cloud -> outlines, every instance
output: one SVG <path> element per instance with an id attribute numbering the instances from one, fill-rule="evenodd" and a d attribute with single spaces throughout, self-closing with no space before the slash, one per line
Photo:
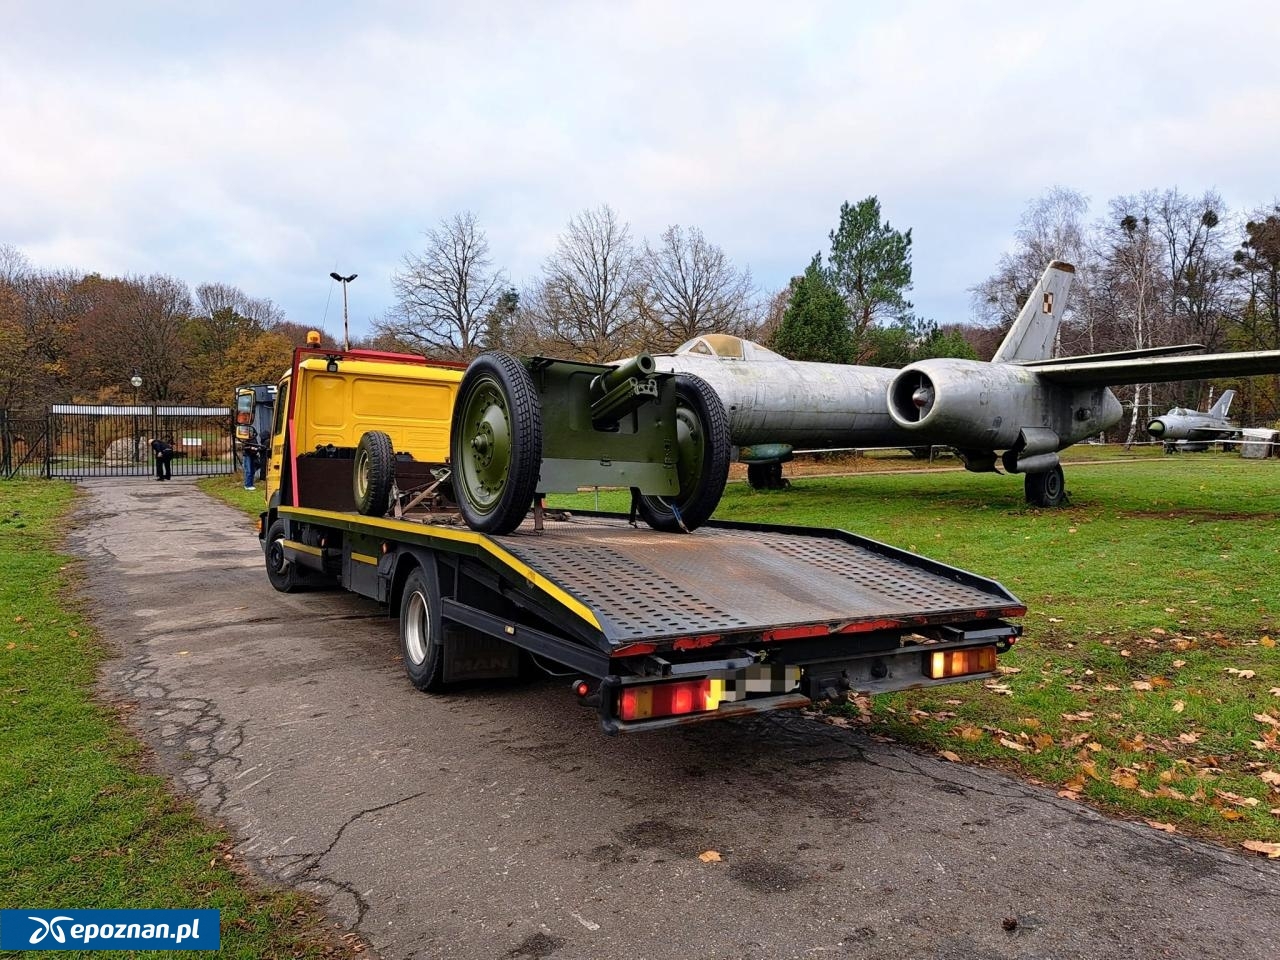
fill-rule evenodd
<path id="1" fill-rule="evenodd" d="M 1238 4 L 1206 26 L 1204 9 L 1096 2 L 1039 10 L 991 3 L 945 8 L 935 4 L 635 4 L 222 5 L 217 12 L 128 4 L 76 9 L 22 7 L 0 46 L 0 126 L 13 148 L 0 152 L 0 242 L 14 243 L 43 265 L 227 281 L 281 302 L 293 319 L 315 323 L 324 312 L 331 269 L 354 270 L 353 323 L 358 327 L 390 305 L 390 270 L 442 217 L 471 208 L 489 233 L 494 255 L 517 282 L 535 275 L 566 221 L 583 208 L 608 202 L 645 237 L 674 222 L 699 226 L 767 286 L 779 286 L 825 244 L 841 202 L 877 193 L 891 222 L 914 229 L 917 307 L 949 320 L 967 314 L 967 288 L 991 270 L 1028 200 L 1058 182 L 1091 194 L 1099 211 L 1109 195 L 1176 185 L 1190 192 L 1216 186 L 1231 203 L 1253 207 L 1274 197 L 1280 85 L 1258 38 L 1275 35 L 1280 15 L 1264 4 Z"/>

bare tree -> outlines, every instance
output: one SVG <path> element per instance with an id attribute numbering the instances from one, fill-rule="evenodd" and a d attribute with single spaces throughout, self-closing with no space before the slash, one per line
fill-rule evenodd
<path id="1" fill-rule="evenodd" d="M 1154 230 L 1147 201 L 1151 198 L 1117 197 L 1110 202 L 1111 217 L 1102 234 L 1107 245 L 1105 275 L 1119 320 L 1126 321 L 1129 333 L 1128 346 L 1139 349 L 1155 345 L 1159 331 L 1166 323 L 1164 308 L 1168 297 L 1162 263 L 1166 255 L 1160 235 Z M 1133 386 L 1132 418 L 1125 442 L 1126 450 L 1134 443 L 1142 417 L 1144 392 L 1150 406 L 1151 386 L 1139 383 Z"/>
<path id="2" fill-rule="evenodd" d="M 640 305 L 646 328 L 646 341 L 656 349 L 667 350 L 701 334 L 714 332 L 741 333 L 751 318 L 752 281 L 749 270 L 737 271 L 722 249 L 706 240 L 700 229 L 672 225 L 663 233 L 661 246 L 654 248 L 646 242 L 641 260 L 643 290 Z"/>
<path id="3" fill-rule="evenodd" d="M 426 235 L 426 248 L 420 253 L 407 253 L 392 279 L 397 302 L 389 316 L 373 323 L 375 335 L 386 336 L 428 354 L 467 359 L 479 352 L 486 330 L 486 319 L 508 288 L 504 273 L 493 269 L 488 242 L 473 212 L 463 212 L 443 221 Z"/>
<path id="4" fill-rule="evenodd" d="M 269 298 L 259 298 L 251 297 L 239 288 L 230 284 L 216 282 L 200 284 L 195 289 L 196 309 L 205 317 L 213 318 L 222 313 L 229 311 L 249 321 L 254 330 L 271 330 L 286 319 L 284 311 Z"/>
<path id="5" fill-rule="evenodd" d="M 522 297 L 542 340 L 557 348 L 596 362 L 616 359 L 634 351 L 641 337 L 639 301 L 640 275 L 638 260 L 627 224 L 621 223 L 608 205 L 583 212 L 570 221 L 564 233 L 558 238 L 555 252 L 545 263 L 541 280 Z"/>
<path id="6" fill-rule="evenodd" d="M 984 322 L 996 328 L 1001 337 L 1012 324 L 1049 262 L 1056 260 L 1071 262 L 1077 269 L 1061 334 L 1064 352 L 1098 352 L 1098 337 L 1091 282 L 1098 266 L 1085 220 L 1089 207 L 1088 199 L 1078 192 L 1061 186 L 1056 186 L 1029 204 L 1020 221 L 1013 249 L 1002 255 L 993 274 L 971 289 L 975 314 Z"/>

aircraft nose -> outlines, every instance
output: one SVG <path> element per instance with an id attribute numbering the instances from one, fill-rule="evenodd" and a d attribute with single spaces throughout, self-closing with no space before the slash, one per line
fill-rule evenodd
<path id="1" fill-rule="evenodd" d="M 1150 422 L 1147 427 L 1149 435 L 1159 438 L 1165 433 L 1165 426 L 1163 422 L 1157 419 Z"/>
<path id="2" fill-rule="evenodd" d="M 930 405 L 934 398 L 934 392 L 931 387 L 921 386 L 914 391 L 911 396 L 911 400 L 916 407 L 920 409 L 924 409 Z"/>

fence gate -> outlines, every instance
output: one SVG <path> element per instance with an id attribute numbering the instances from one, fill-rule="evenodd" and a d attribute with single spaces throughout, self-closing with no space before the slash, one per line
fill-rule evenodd
<path id="1" fill-rule="evenodd" d="M 90 477 L 154 476 L 154 459 L 150 445 L 151 438 L 166 438 L 175 448 L 170 470 L 173 475 L 196 476 L 233 473 L 237 468 L 232 446 L 233 424 L 229 407 L 70 405 L 52 405 L 44 418 L 16 418 L 5 415 L 0 420 L 0 472 L 4 477 L 27 476 L 76 479 Z"/>

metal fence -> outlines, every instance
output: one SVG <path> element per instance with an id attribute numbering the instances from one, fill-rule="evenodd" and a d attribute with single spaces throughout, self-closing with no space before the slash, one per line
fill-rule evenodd
<path id="1" fill-rule="evenodd" d="M 234 454 L 232 412 L 225 407 L 73 405 L 53 405 L 43 417 L 17 417 L 0 410 L 0 476 L 7 478 L 18 476 L 56 478 L 117 477 L 154 475 L 155 461 L 150 444 L 153 438 L 164 438 L 173 445 L 172 475 L 196 476 L 233 473 L 238 469 Z"/>

